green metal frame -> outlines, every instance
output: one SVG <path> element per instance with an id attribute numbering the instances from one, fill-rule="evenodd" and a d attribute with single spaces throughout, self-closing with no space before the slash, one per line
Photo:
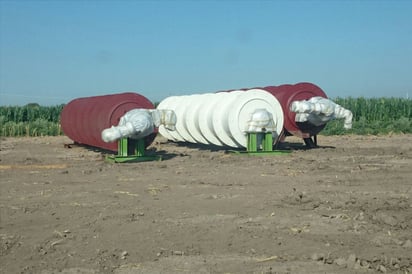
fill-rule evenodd
<path id="1" fill-rule="evenodd" d="M 266 152 L 273 151 L 273 140 L 272 133 L 270 132 L 261 133 L 253 132 L 249 132 L 247 136 L 247 151 L 250 152 L 256 152 L 261 151 Z"/>
<path id="2" fill-rule="evenodd" d="M 231 150 L 231 152 L 238 154 L 242 154 L 262 156 L 267 155 L 277 155 L 288 154 L 292 151 L 286 150 L 273 150 L 273 139 L 272 132 L 247 132 L 247 151 L 237 151 Z"/>
<path id="3" fill-rule="evenodd" d="M 115 163 L 136 162 L 159 160 L 163 159 L 160 156 L 149 156 L 145 155 L 145 144 L 144 139 L 138 139 L 132 147 L 133 151 L 133 155 L 129 155 L 129 138 L 123 138 L 118 141 L 118 154 L 114 156 L 113 155 L 105 157 L 107 161 Z"/>

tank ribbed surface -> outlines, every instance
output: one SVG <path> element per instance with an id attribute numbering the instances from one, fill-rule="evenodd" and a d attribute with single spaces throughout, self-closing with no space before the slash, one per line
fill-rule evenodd
<path id="1" fill-rule="evenodd" d="M 278 86 L 272 86 L 264 87 L 263 89 L 269 92 L 278 99 L 281 105 L 284 113 L 284 127 L 287 133 L 300 137 L 305 138 L 316 135 L 326 126 L 324 125 L 320 126 L 316 126 L 311 124 L 307 122 L 299 123 L 301 122 L 295 122 L 296 113 L 290 111 L 290 107 L 293 101 L 306 100 L 316 96 L 327 98 L 327 97 L 323 90 L 319 87 L 311 83 L 296 83 L 298 84 L 291 85 L 287 84 Z"/>
<path id="2" fill-rule="evenodd" d="M 246 92 L 242 90 L 237 90 L 229 92 L 224 92 L 200 94 L 181 96 L 172 96 L 165 99 L 158 105 L 157 109 L 169 109 L 175 111 L 177 119 L 176 127 L 176 131 L 170 131 L 160 125 L 158 132 L 168 139 L 176 141 L 209 144 L 220 146 L 237 147 L 246 147 L 246 135 L 245 131 L 249 120 L 253 112 L 258 109 L 265 109 L 273 116 L 276 127 L 276 133 L 279 135 L 283 128 L 283 113 L 281 105 L 276 98 L 264 90 L 260 89 L 253 89 Z"/>
<path id="3" fill-rule="evenodd" d="M 99 96 L 79 98 L 70 101 L 63 109 L 61 115 L 61 124 L 63 132 L 72 140 L 78 143 L 113 151 L 118 151 L 117 142 L 109 143 L 104 142 L 101 138 L 101 134 L 102 130 L 118 124 L 121 117 L 127 112 L 135 108 L 154 109 L 154 105 L 145 97 L 139 94 L 131 92 Z M 153 141 L 155 134 L 145 137 L 146 147 Z"/>

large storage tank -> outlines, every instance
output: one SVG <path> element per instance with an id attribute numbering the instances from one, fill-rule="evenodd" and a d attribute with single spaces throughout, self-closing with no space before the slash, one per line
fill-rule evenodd
<path id="1" fill-rule="evenodd" d="M 109 143 L 104 142 L 101 138 L 101 133 L 105 128 L 109 128 L 114 125 L 118 125 L 120 118 L 127 112 L 135 108 L 154 109 L 154 105 L 145 97 L 136 93 L 128 92 L 125 93 L 79 98 L 73 100 L 64 107 L 61 114 L 61 124 L 63 132 L 71 139 L 77 143 L 83 144 L 113 151 L 118 151 L 117 142 Z M 146 147 L 153 141 L 155 134 L 145 137 Z"/>
<path id="2" fill-rule="evenodd" d="M 158 132 L 168 139 L 176 141 L 209 144 L 220 146 L 239 147 L 246 147 L 247 139 L 245 131 L 252 114 L 259 109 L 264 109 L 272 115 L 276 128 L 276 134 L 279 135 L 283 128 L 283 113 L 281 105 L 276 98 L 264 90 L 260 89 L 253 89 L 246 92 L 242 90 L 238 90 L 229 92 L 224 92 L 178 96 L 172 96 L 161 101 L 157 108 L 173 110 L 176 114 L 177 119 L 175 131 L 170 131 L 160 125 Z"/>
<path id="3" fill-rule="evenodd" d="M 307 100 L 313 97 L 319 96 L 320 97 L 327 98 L 326 94 L 325 94 L 321 88 L 311 83 L 304 82 L 293 85 L 285 84 L 286 85 L 264 87 L 263 89 L 269 92 L 278 99 L 283 109 L 284 115 L 284 127 L 286 135 L 292 135 L 300 137 L 304 139 L 309 138 L 318 134 L 326 125 L 316 126 L 308 122 L 295 122 L 296 113 L 289 110 L 291 105 L 293 101 Z"/>

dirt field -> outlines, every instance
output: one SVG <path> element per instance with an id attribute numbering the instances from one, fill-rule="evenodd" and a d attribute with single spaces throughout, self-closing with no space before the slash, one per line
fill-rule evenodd
<path id="1" fill-rule="evenodd" d="M 320 149 L 304 150 L 299 139 L 289 138 L 286 145 L 294 148 L 291 154 L 276 156 L 239 156 L 208 148 L 169 143 L 159 137 L 150 149 L 165 156 L 163 161 L 121 164 L 105 163 L 102 153 L 79 146 L 65 147 L 71 141 L 65 137 L 25 138 L 1 138 L 0 165 L 0 273 L 268 273 L 412 273 L 412 135 L 395 135 L 382 137 L 370 136 L 319 137 Z"/>

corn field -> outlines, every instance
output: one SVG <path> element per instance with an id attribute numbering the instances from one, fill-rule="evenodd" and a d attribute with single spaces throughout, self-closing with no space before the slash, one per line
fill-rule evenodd
<path id="1" fill-rule="evenodd" d="M 37 104 L 29 104 L 25 106 L 0 106 L 0 136 L 16 137 L 23 136 L 53 136 L 62 135 L 60 124 L 60 114 L 64 105 L 45 107 L 47 106 L 40 106 Z"/>
<path id="2" fill-rule="evenodd" d="M 327 135 L 358 134 L 371 134 L 412 133 L 412 100 L 399 98 L 336 98 L 332 100 L 353 112 L 353 128 L 350 130 L 343 130 L 343 120 L 337 120 L 329 122 L 320 134 Z M 25 106 L 0 106 L 0 136 L 7 137 L 32 136 L 52 136 L 63 135 L 60 124 L 60 113 L 65 105 L 51 106 L 40 106 L 37 104 L 29 104 Z"/>
<path id="3" fill-rule="evenodd" d="M 370 134 L 374 135 L 379 134 L 402 133 L 412 133 L 412 100 L 403 98 L 362 98 L 364 97 L 354 98 L 349 97 L 347 98 L 337 98 L 333 99 L 334 102 L 353 112 L 353 128 L 350 130 L 343 130 L 343 120 L 337 120 L 329 122 L 320 134 L 327 135 L 357 134 L 362 135 Z"/>

